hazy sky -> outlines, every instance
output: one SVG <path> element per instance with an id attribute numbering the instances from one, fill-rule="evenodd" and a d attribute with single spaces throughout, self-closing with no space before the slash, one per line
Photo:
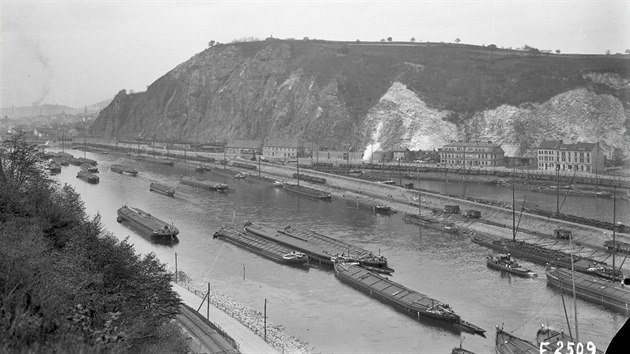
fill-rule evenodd
<path id="1" fill-rule="evenodd" d="M 151 83 L 177 65 L 207 47 L 208 41 L 215 40 L 224 43 L 244 37 L 309 38 L 340 40 L 379 40 L 390 36 L 395 40 L 441 41 L 452 42 L 456 37 L 466 44 L 494 44 L 505 47 L 521 47 L 526 44 L 541 49 L 560 50 L 565 53 L 622 53 L 630 47 L 630 1 L 591 0 L 577 1 L 486 1 L 470 0 L 448 1 L 304 1 L 203 1 L 189 2 L 145 1 L 41 1 L 33 2 L 0 0 L 1 42 L 0 102 L 2 107 L 29 105 L 36 103 L 54 103 L 80 107 L 111 98 L 121 89 L 143 91 Z"/>

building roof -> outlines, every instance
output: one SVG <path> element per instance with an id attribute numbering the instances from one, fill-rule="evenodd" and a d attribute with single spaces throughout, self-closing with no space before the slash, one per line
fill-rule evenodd
<path id="1" fill-rule="evenodd" d="M 227 143 L 226 147 L 229 148 L 238 148 L 253 149 L 257 149 L 261 147 L 262 145 L 262 140 L 232 140 Z"/>
<path id="2" fill-rule="evenodd" d="M 268 147 L 277 147 L 292 148 L 296 148 L 300 146 L 301 145 L 301 141 L 297 138 L 293 137 L 290 137 L 286 138 L 278 138 L 266 139 L 264 142 L 263 146 Z"/>
<path id="3" fill-rule="evenodd" d="M 562 140 L 554 140 L 550 141 L 545 141 L 541 142 L 538 148 L 539 149 L 565 150 L 576 150 L 591 151 L 599 143 L 593 143 L 579 142 L 571 144 L 564 144 Z"/>
<path id="4" fill-rule="evenodd" d="M 495 144 L 491 142 L 452 142 L 443 146 L 446 147 L 501 147 L 497 144 Z"/>

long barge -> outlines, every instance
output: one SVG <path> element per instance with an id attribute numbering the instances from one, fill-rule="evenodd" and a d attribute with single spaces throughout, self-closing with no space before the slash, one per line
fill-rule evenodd
<path id="1" fill-rule="evenodd" d="M 572 256 L 564 252 L 549 249 L 523 241 L 506 239 L 500 239 L 481 234 L 476 234 L 471 237 L 473 242 L 503 253 L 510 253 L 513 257 L 522 259 L 542 265 L 550 264 L 557 267 L 570 268 L 572 262 L 574 270 L 582 273 L 599 276 L 603 278 L 621 280 L 624 275 L 618 270 L 614 270 L 605 263 L 589 258 L 577 256 Z"/>
<path id="2" fill-rule="evenodd" d="M 226 241 L 234 244 L 278 263 L 288 265 L 302 266 L 307 263 L 308 257 L 303 253 L 299 252 L 275 242 L 236 230 L 223 227 L 213 234 L 213 238 L 220 238 Z"/>
<path id="3" fill-rule="evenodd" d="M 149 189 L 150 191 L 154 191 L 168 196 L 174 196 L 175 192 L 175 189 L 169 186 L 153 182 L 153 183 L 150 184 Z"/>
<path id="4" fill-rule="evenodd" d="M 569 293 L 572 293 L 574 283 L 576 296 L 593 303 L 599 304 L 622 313 L 626 315 L 630 314 L 630 288 L 620 282 L 615 282 L 591 275 L 572 272 L 567 269 L 552 267 L 548 266 L 546 270 L 547 283 Z"/>
<path id="5" fill-rule="evenodd" d="M 448 304 L 443 303 L 372 272 L 351 263 L 335 263 L 334 267 L 336 276 L 343 282 L 348 284 L 356 289 L 365 293 L 384 303 L 392 306 L 397 310 L 417 320 L 434 320 L 446 325 L 451 326 L 455 329 L 484 336 L 485 330 L 461 319 Z"/>
<path id="6" fill-rule="evenodd" d="M 496 329 L 495 346 L 495 350 L 497 354 L 513 354 L 517 353 L 522 354 L 538 354 L 542 352 L 537 346 L 530 342 L 523 339 L 517 337 L 504 331 L 497 326 Z"/>
<path id="7" fill-rule="evenodd" d="M 229 186 L 226 184 L 220 182 L 216 182 L 207 180 L 203 180 L 191 178 L 191 177 L 184 176 L 180 178 L 180 182 L 183 184 L 201 188 L 210 190 L 223 192 L 229 190 Z"/>
<path id="8" fill-rule="evenodd" d="M 146 234 L 159 239 L 168 239 L 175 240 L 177 235 L 179 234 L 179 230 L 175 227 L 138 208 L 131 208 L 124 206 L 117 210 L 117 221 L 125 224 L 141 233 Z"/>
<path id="9" fill-rule="evenodd" d="M 110 168 L 111 171 L 122 174 L 128 174 L 133 176 L 137 176 L 139 172 L 135 169 L 124 165 L 117 164 L 113 164 Z"/>
<path id="10" fill-rule="evenodd" d="M 84 180 L 90 183 L 94 184 L 99 183 L 99 179 L 100 180 L 98 176 L 89 172 L 82 170 L 78 171 L 78 172 L 76 177 Z"/>
<path id="11" fill-rule="evenodd" d="M 458 229 L 456 225 L 452 223 L 444 223 L 437 220 L 426 217 L 417 214 L 406 213 L 402 216 L 403 221 L 425 227 L 449 233 L 458 233 Z"/>
<path id="12" fill-rule="evenodd" d="M 332 197 L 330 193 L 322 191 L 308 187 L 298 185 L 285 183 L 284 185 L 284 189 L 291 192 L 309 197 L 322 200 L 331 200 Z"/>
<path id="13" fill-rule="evenodd" d="M 281 229 L 277 230 L 279 233 L 291 236 L 295 238 L 304 239 L 308 241 L 322 246 L 326 248 L 328 253 L 339 255 L 342 255 L 349 260 L 360 263 L 362 265 L 383 268 L 388 268 L 388 273 L 395 271 L 388 267 L 387 257 L 379 255 L 375 255 L 371 252 L 362 248 L 334 238 L 309 230 L 299 228 L 289 225 Z"/>
<path id="14" fill-rule="evenodd" d="M 382 256 L 376 256 L 369 252 L 360 248 L 332 238 L 307 230 L 302 230 L 289 226 L 281 230 L 249 222 L 244 224 L 244 230 L 252 234 L 265 239 L 273 241 L 304 253 L 309 257 L 312 263 L 317 263 L 321 266 L 328 266 L 332 267 L 336 260 L 341 259 L 358 263 L 362 266 L 369 267 L 373 267 L 375 271 L 388 274 L 394 272 L 394 269 L 388 267 L 386 258 Z"/>

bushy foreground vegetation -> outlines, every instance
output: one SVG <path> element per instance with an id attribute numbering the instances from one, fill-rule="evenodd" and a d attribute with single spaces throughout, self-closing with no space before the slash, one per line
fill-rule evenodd
<path id="1" fill-rule="evenodd" d="M 180 300 L 170 287 L 171 275 L 152 253 L 142 257 L 135 253 L 133 246 L 102 231 L 99 218 L 88 219 L 79 196 L 69 185 L 61 187 L 49 179 L 40 162 L 37 151 L 28 145 L 19 137 L 12 137 L 0 146 L 0 352 L 178 352 L 183 348 L 176 328 L 171 321 L 178 312 Z"/>

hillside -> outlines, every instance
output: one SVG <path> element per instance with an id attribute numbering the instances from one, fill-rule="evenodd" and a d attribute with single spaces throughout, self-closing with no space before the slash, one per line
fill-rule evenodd
<path id="1" fill-rule="evenodd" d="M 28 117 L 41 116 L 49 116 L 58 115 L 63 113 L 68 114 L 75 114 L 79 112 L 77 109 L 67 106 L 63 105 L 49 104 L 43 104 L 41 105 L 26 106 L 10 107 L 6 107 L 0 108 L 0 113 L 2 117 L 7 116 L 10 118 Z"/>
<path id="2" fill-rule="evenodd" d="M 501 144 L 508 153 L 522 155 L 545 138 L 563 138 L 567 140 L 604 140 L 608 145 L 630 150 L 628 110 L 630 106 L 629 60 L 627 56 L 590 56 L 545 54 L 463 45 L 428 43 L 380 43 L 268 40 L 267 41 L 215 45 L 197 54 L 152 83 L 145 92 L 129 94 L 122 90 L 101 113 L 91 128 L 92 134 L 110 137 L 132 138 L 140 135 L 148 138 L 211 141 L 230 139 L 255 139 L 296 136 L 305 141 L 336 149 L 365 150 L 371 143 L 386 148 L 432 149 L 452 140 L 490 140 Z"/>

